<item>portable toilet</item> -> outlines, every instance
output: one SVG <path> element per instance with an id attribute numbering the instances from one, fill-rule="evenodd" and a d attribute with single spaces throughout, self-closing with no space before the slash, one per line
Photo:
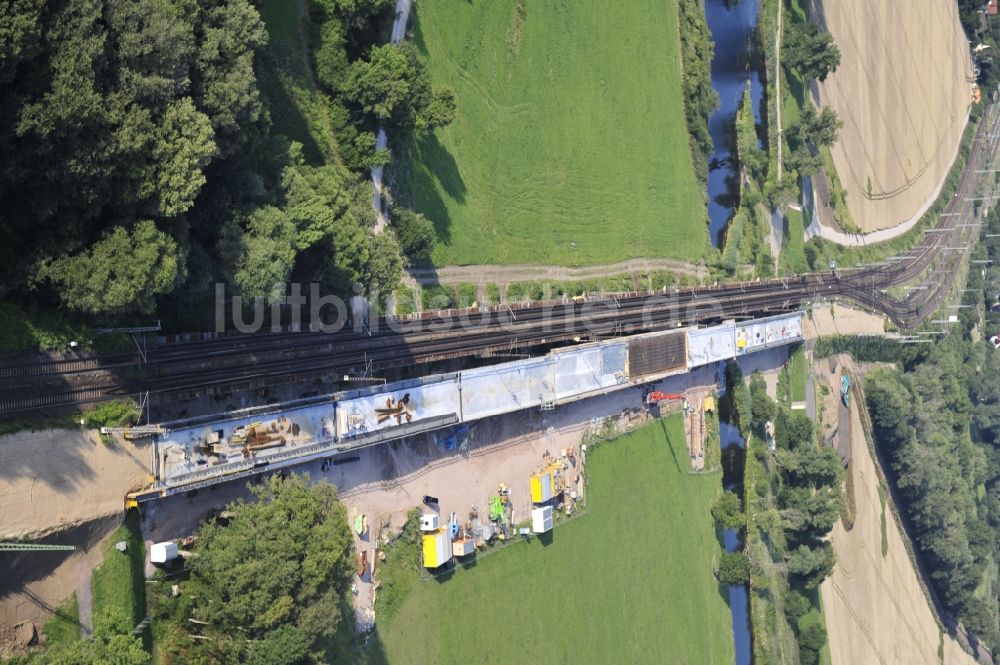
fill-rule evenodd
<path id="1" fill-rule="evenodd" d="M 535 508 L 531 510 L 532 530 L 535 533 L 544 533 L 550 531 L 553 527 L 553 510 L 551 506 L 546 506 Z"/>
<path id="2" fill-rule="evenodd" d="M 432 569 L 440 566 L 447 562 L 452 556 L 450 544 L 447 533 L 443 528 L 438 530 L 424 534 L 422 538 L 423 566 L 426 568 Z"/>
<path id="3" fill-rule="evenodd" d="M 420 520 L 420 530 L 423 532 L 429 532 L 436 531 L 440 525 L 440 516 L 437 514 L 431 513 L 433 514 L 422 514 Z"/>
<path id="4" fill-rule="evenodd" d="M 452 542 L 452 552 L 454 556 L 461 557 L 469 555 L 475 552 L 475 548 L 474 539 L 465 537 Z"/>
<path id="5" fill-rule="evenodd" d="M 150 562 L 154 564 L 163 564 L 175 559 L 178 555 L 178 547 L 176 543 L 172 542 L 163 542 L 152 544 L 150 552 Z"/>
<path id="6" fill-rule="evenodd" d="M 531 499 L 533 503 L 544 503 L 552 498 L 554 491 L 554 485 L 552 472 L 547 470 L 540 473 L 535 474 L 531 477 L 530 486 Z"/>

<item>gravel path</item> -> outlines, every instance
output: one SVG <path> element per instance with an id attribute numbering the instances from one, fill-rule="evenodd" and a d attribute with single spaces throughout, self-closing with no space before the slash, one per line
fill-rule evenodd
<path id="1" fill-rule="evenodd" d="M 92 621 L 91 566 L 80 560 L 75 567 L 74 574 L 76 595 L 78 604 L 78 618 L 81 638 L 85 639 L 91 636 L 93 630 Z"/>
<path id="2" fill-rule="evenodd" d="M 382 203 L 383 179 L 383 166 L 372 169 L 373 203 L 377 217 L 373 232 L 378 234 L 383 231 L 387 222 Z M 390 42 L 395 45 L 404 37 L 412 0 L 397 0 L 395 11 L 396 15 L 392 30 Z M 387 136 L 384 129 L 380 128 L 377 135 L 376 144 L 376 150 L 384 149 L 387 145 Z"/>
<path id="3" fill-rule="evenodd" d="M 503 284 L 516 281 L 566 281 L 599 278 L 622 274 L 657 271 L 669 271 L 699 278 L 708 277 L 708 271 L 704 266 L 671 259 L 650 258 L 646 259 L 632 259 L 616 263 L 572 268 L 568 267 L 532 265 L 485 265 L 449 266 L 436 269 L 410 269 L 403 281 L 409 286 L 418 285 L 472 283 L 492 283 Z"/>

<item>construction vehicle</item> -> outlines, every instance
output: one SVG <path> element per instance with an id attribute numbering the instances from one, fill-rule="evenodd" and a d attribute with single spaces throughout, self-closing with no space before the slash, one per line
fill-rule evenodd
<path id="1" fill-rule="evenodd" d="M 362 550 L 358 556 L 358 566 L 357 573 L 359 577 L 363 577 L 367 570 L 368 565 L 367 558 L 367 550 Z"/>
<path id="2" fill-rule="evenodd" d="M 166 434 L 168 430 L 157 424 L 158 425 L 140 425 L 128 427 L 101 427 L 99 432 L 103 435 L 110 435 L 119 434 L 128 440 L 133 440 Z"/>
<path id="3" fill-rule="evenodd" d="M 646 395 L 646 405 L 655 405 L 664 401 L 683 400 L 684 396 L 680 394 L 668 393 L 660 391 L 652 391 Z"/>
<path id="4" fill-rule="evenodd" d="M 502 501 L 500 496 L 495 495 L 490 499 L 489 512 L 490 520 L 494 522 L 502 522 L 504 515 L 504 510 Z"/>
<path id="5" fill-rule="evenodd" d="M 849 375 L 845 373 L 842 375 L 841 384 L 841 398 L 845 407 L 850 408 L 850 394 L 851 380 Z"/>

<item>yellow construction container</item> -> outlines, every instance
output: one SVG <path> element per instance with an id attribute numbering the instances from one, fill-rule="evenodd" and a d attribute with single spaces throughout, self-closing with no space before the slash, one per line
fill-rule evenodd
<path id="1" fill-rule="evenodd" d="M 554 494 L 554 480 L 553 473 L 549 470 L 544 471 L 533 475 L 530 480 L 530 487 L 531 499 L 533 503 L 542 503 L 551 499 Z"/>
<path id="2" fill-rule="evenodd" d="M 423 562 L 424 567 L 431 569 L 439 567 L 451 559 L 452 551 L 447 533 L 445 529 L 441 528 L 423 535 L 422 540 Z"/>
<path id="3" fill-rule="evenodd" d="M 704 398 L 703 405 L 703 412 L 714 412 L 716 409 L 716 402 L 714 396 L 709 395 Z"/>

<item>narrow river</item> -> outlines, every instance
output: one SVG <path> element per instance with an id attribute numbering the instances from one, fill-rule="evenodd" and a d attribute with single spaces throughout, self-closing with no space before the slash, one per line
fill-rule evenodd
<path id="1" fill-rule="evenodd" d="M 723 488 L 742 494 L 745 442 L 737 426 L 720 420 L 720 439 L 722 450 L 723 478 Z M 751 636 L 749 617 L 748 591 L 746 586 L 730 586 L 728 590 L 735 647 L 735 665 L 750 665 L 752 661 Z M 742 551 L 743 541 L 740 532 L 730 529 L 724 529 L 722 535 L 726 552 Z"/>
<path id="2" fill-rule="evenodd" d="M 722 247 L 725 230 L 735 211 L 737 192 L 737 166 L 734 159 L 735 139 L 735 115 L 740 105 L 746 83 L 750 80 L 754 114 L 758 125 L 761 121 L 761 104 L 764 90 L 758 69 L 754 66 L 755 52 L 755 33 L 759 8 L 759 0 L 704 0 L 704 6 L 715 49 L 715 54 L 711 66 L 712 85 L 720 97 L 720 108 L 709 118 L 709 129 L 715 151 L 709 160 L 708 185 L 709 238 L 715 247 Z"/>

